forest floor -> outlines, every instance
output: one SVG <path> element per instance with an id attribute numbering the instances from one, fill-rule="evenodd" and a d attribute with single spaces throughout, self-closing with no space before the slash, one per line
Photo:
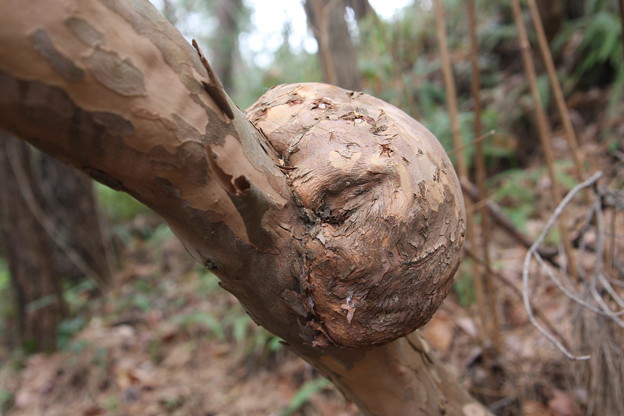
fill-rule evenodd
<path id="1" fill-rule="evenodd" d="M 69 291 L 68 299 L 78 313 L 64 328 L 61 351 L 50 355 L 37 354 L 23 357 L 16 353 L 0 352 L 0 415 L 21 416 L 172 415 L 227 416 L 258 415 L 355 416 L 359 411 L 311 367 L 282 346 L 277 339 L 254 325 L 233 297 L 220 288 L 216 278 L 198 267 L 164 225 L 148 215 L 124 226 L 132 231 L 124 238 L 121 267 L 107 296 L 94 296 L 93 289 L 83 285 Z M 530 324 L 521 296 L 523 260 L 527 249 L 495 226 L 491 251 L 498 322 L 491 332 L 496 340 L 483 335 L 467 261 L 458 273 L 456 287 L 423 332 L 431 345 L 472 392 L 500 415 L 549 416 L 579 416 L 586 413 L 592 388 L 582 375 L 587 373 L 587 362 L 570 361 Z M 541 273 L 535 270 L 531 299 L 534 305 L 577 354 L 585 353 L 574 340 L 578 321 L 575 304 Z M 523 170 L 521 187 L 527 187 L 536 195 L 530 215 L 524 218 L 525 232 L 534 240 L 552 212 L 543 166 Z M 605 148 L 590 143 L 582 149 L 586 157 L 610 172 L 608 186 L 622 182 L 623 161 L 607 155 Z M 587 210 L 586 204 L 576 203 L 569 208 L 573 219 L 581 221 Z"/>

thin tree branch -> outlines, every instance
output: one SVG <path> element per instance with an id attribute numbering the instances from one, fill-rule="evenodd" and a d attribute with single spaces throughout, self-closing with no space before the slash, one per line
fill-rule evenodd
<path id="1" fill-rule="evenodd" d="M 542 232 L 538 238 L 527 251 L 523 264 L 522 280 L 523 284 L 523 302 L 531 323 L 568 358 L 572 360 L 587 360 L 591 357 L 587 355 L 579 356 L 573 354 L 555 337 L 542 326 L 537 320 L 533 312 L 530 300 L 529 283 L 529 272 L 531 259 L 534 257 L 544 266 L 545 266 L 536 250 L 541 245 L 549 231 L 562 214 L 565 208 L 579 191 L 591 186 L 599 180 L 602 175 L 602 172 L 597 172 L 587 180 L 575 186 L 565 197 L 557 207 L 552 215 L 547 222 Z M 571 294 L 571 292 L 564 290 L 562 285 L 557 286 L 567 294 Z M 591 306 L 581 300 L 582 306 Z M 580 300 L 578 297 L 574 296 L 574 300 Z M 550 270 L 546 267 L 547 272 Z"/>

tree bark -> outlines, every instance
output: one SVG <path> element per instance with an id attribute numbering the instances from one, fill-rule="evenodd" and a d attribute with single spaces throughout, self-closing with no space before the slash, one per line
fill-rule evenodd
<path id="1" fill-rule="evenodd" d="M 345 18 L 346 4 L 345 0 L 306 0 L 304 6 L 309 25 L 318 44 L 318 54 L 324 81 L 344 88 L 356 91 L 361 90 L 361 82 L 357 62 L 357 56 Z"/>
<path id="2" fill-rule="evenodd" d="M 398 109 L 372 97 L 321 84 L 284 85 L 270 90 L 248 112 L 249 119 L 232 103 L 207 63 L 146 1 L 58 0 L 47 2 L 45 10 L 17 0 L 7 0 L 0 7 L 0 43 L 9 47 L 0 48 L 0 126 L 108 185 L 127 192 L 161 214 L 194 258 L 219 275 L 223 287 L 235 295 L 255 321 L 283 339 L 289 348 L 317 367 L 368 415 L 433 414 L 486 414 L 486 410 L 472 400 L 429 352 L 417 333 L 401 338 L 426 323 L 448 291 L 462 250 L 464 213 L 461 192 L 453 170 L 441 146 L 426 129 Z"/>
<path id="3" fill-rule="evenodd" d="M 354 12 L 356 20 L 359 22 L 368 18 L 375 20 L 375 21 L 379 19 L 374 9 L 368 0 L 347 0 L 347 6 L 351 8 Z"/>
<path id="4" fill-rule="evenodd" d="M 30 205 L 34 203 L 41 203 L 42 198 L 36 186 L 32 172 L 29 145 L 11 138 L 7 133 L 0 132 L 0 181 L 3 191 L 0 198 L 0 229 L 4 255 L 8 263 L 15 308 L 17 341 L 28 352 L 50 352 L 56 349 L 56 331 L 66 312 L 59 280 L 55 272 L 52 248 L 48 234 Z"/>
<path id="5" fill-rule="evenodd" d="M 111 275 L 106 225 L 96 201 L 91 180 L 85 175 L 34 149 L 31 149 L 33 164 L 33 176 L 42 196 L 41 211 L 48 225 L 48 237 L 52 242 L 55 262 L 54 271 L 57 278 L 66 278 L 73 282 L 88 278 L 100 289 L 106 288 L 110 283 Z"/>

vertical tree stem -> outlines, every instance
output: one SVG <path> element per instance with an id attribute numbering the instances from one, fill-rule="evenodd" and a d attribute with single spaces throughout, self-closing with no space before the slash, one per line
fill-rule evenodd
<path id="1" fill-rule="evenodd" d="M 458 116 L 457 95 L 448 48 L 445 24 L 445 16 L 444 7 L 441 0 L 434 1 L 438 42 L 440 50 L 440 56 L 446 91 L 447 103 L 450 119 L 456 160 L 460 181 L 468 180 L 468 169 L 462 141 Z M 484 295 L 484 285 L 482 273 L 477 262 L 471 262 L 471 272 L 474 280 L 477 297 L 479 313 L 485 333 L 491 335 L 498 326 L 495 311 L 491 317 L 487 317 Z M 475 249 L 477 245 L 474 222 L 471 213 L 467 213 L 466 222 L 466 239 L 470 247 Z M 484 352 L 485 367 L 489 369 L 489 354 Z M 493 374 L 488 371 L 488 378 L 491 385 L 495 382 Z M 494 343 L 495 339 L 490 339 L 496 351 L 499 346 Z M 495 310 L 494 302 L 491 309 Z"/>
<path id="2" fill-rule="evenodd" d="M 449 112 L 456 164 L 460 180 L 464 178 L 468 178 L 468 170 L 465 155 L 463 148 L 460 128 L 458 114 L 457 96 L 455 84 L 452 71 L 452 66 L 449 53 L 445 25 L 445 14 L 444 7 L 441 0 L 433 1 L 435 9 L 437 34 L 440 52 L 440 57 L 446 92 L 447 106 Z"/>
<path id="3" fill-rule="evenodd" d="M 619 0 L 620 19 L 621 21 L 621 31 L 622 43 L 623 53 L 624 51 L 624 0 Z"/>
<path id="4" fill-rule="evenodd" d="M 484 272 L 475 277 L 475 283 L 482 278 L 484 282 L 480 284 L 482 292 L 481 297 L 487 306 L 479 305 L 484 325 L 486 321 L 483 315 L 487 314 L 491 318 L 487 321 L 491 324 L 485 328 L 488 332 L 488 336 L 497 350 L 500 346 L 499 327 L 499 319 L 496 307 L 497 303 L 496 289 L 490 271 L 489 245 L 490 235 L 490 219 L 487 204 L 480 204 L 479 211 L 481 218 L 481 254 L 485 267 Z M 482 106 L 480 92 L 480 73 L 478 59 L 478 44 L 475 0 L 468 0 L 467 5 L 471 53 L 471 66 L 472 70 L 471 89 L 474 117 L 474 137 L 481 137 L 482 133 L 481 112 Z M 487 192 L 485 184 L 486 172 L 483 141 L 478 139 L 475 143 L 475 156 L 476 180 L 481 200 L 487 200 Z M 477 246 L 472 248 L 476 250 Z"/>
<path id="5" fill-rule="evenodd" d="M 559 113 L 563 124 L 566 139 L 569 147 L 573 155 L 575 164 L 575 172 L 578 180 L 583 181 L 585 176 L 582 161 L 578 147 L 578 142 L 568 111 L 552 57 L 537 5 L 535 0 L 527 0 L 533 23 L 537 36 L 538 44 L 543 61 L 546 67 L 549 79 Z"/>
<path id="6" fill-rule="evenodd" d="M 522 15 L 519 0 L 512 0 L 512 6 L 515 23 L 517 28 L 521 54 L 523 63 L 534 105 L 536 119 L 538 132 L 548 169 L 549 176 L 551 181 L 551 190 L 553 202 L 560 201 L 562 194 L 557 178 L 554 163 L 554 156 L 549 142 L 550 134 L 548 123 L 541 101 L 537 84 L 537 78 L 531 53 L 529 39 L 522 19 Z M 564 211 L 560 218 L 559 225 L 561 237 L 568 263 L 572 267 L 568 268 L 571 275 L 576 276 L 576 272 L 573 266 L 575 263 L 571 242 L 568 231 L 566 227 L 567 221 L 567 215 Z"/>

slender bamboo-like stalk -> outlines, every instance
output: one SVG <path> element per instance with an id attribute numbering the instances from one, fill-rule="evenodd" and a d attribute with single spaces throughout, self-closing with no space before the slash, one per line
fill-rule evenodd
<path id="1" fill-rule="evenodd" d="M 445 25 L 445 14 L 444 7 L 441 0 L 437 0 L 433 2 L 435 10 L 437 34 L 440 52 L 440 57 L 446 92 L 447 104 L 451 126 L 454 149 L 454 154 L 458 172 L 460 179 L 464 178 L 468 178 L 468 169 L 462 141 L 458 115 L 457 95 L 452 70 L 452 66 L 449 53 Z"/>
<path id="2" fill-rule="evenodd" d="M 486 307 L 480 307 L 482 314 L 487 313 L 486 317 L 481 317 L 484 324 L 489 323 L 487 327 L 489 337 L 497 351 L 500 347 L 499 326 L 499 319 L 496 307 L 497 303 L 496 289 L 490 271 L 489 241 L 490 237 L 490 217 L 486 204 L 480 204 L 478 210 L 481 217 L 480 227 L 481 231 L 481 255 L 485 266 L 484 272 L 475 277 L 475 282 L 482 279 L 483 283 L 481 288 L 484 292 L 480 295 L 485 303 Z M 478 45 L 475 0 L 467 0 L 467 7 L 471 52 L 471 66 L 472 70 L 471 87 L 471 92 L 473 104 L 474 122 L 474 137 L 481 137 L 482 133 L 480 83 L 480 73 L 478 59 Z M 487 199 L 487 191 L 485 186 L 486 172 L 483 141 L 478 139 L 475 143 L 475 156 L 476 180 L 480 195 L 483 199 Z"/>
<path id="3" fill-rule="evenodd" d="M 624 51 L 624 0 L 619 0 L 620 19 L 621 21 L 621 31 L 622 43 L 623 53 Z"/>
<path id="4" fill-rule="evenodd" d="M 583 165 L 578 146 L 577 138 L 571 121 L 558 77 L 543 26 L 537 5 L 535 0 L 527 0 L 534 28 L 536 32 L 539 47 L 542 58 L 545 65 L 555 100 L 563 125 L 567 142 L 573 156 L 575 164 L 575 172 L 578 180 L 583 181 L 585 176 Z"/>
<path id="5" fill-rule="evenodd" d="M 468 169 L 461 134 L 458 115 L 457 95 L 448 48 L 445 25 L 445 14 L 443 5 L 441 0 L 434 1 L 437 32 L 443 74 L 446 91 L 446 95 L 454 146 L 454 154 L 460 181 L 468 179 Z M 479 312 L 485 334 L 491 334 L 492 323 L 487 314 L 484 297 L 480 295 L 484 292 L 482 273 L 477 262 L 471 262 L 471 272 L 474 278 Z M 470 247 L 476 247 L 475 227 L 472 215 L 466 215 L 466 240 Z M 490 385 L 494 387 L 495 381 L 494 375 L 490 370 L 490 354 L 484 353 L 485 367 Z M 491 339 L 493 346 L 496 350 L 498 346 Z M 489 349 L 483 346 L 485 352 Z M 481 343 L 485 341 L 480 338 Z"/>
<path id="6" fill-rule="evenodd" d="M 514 18 L 518 33 L 521 55 L 531 94 L 534 104 L 534 111 L 540 140 L 546 161 L 551 182 L 551 191 L 553 202 L 561 200 L 562 194 L 556 175 L 554 163 L 555 161 L 549 141 L 550 135 L 550 130 L 546 116 L 540 98 L 537 83 L 537 79 L 533 59 L 531 55 L 529 39 L 522 19 L 522 15 L 519 0 L 512 0 L 512 7 Z M 567 215 L 565 212 L 560 216 L 559 223 L 561 237 L 568 263 L 572 266 L 575 264 L 572 246 L 568 231 L 566 227 L 567 222 Z M 576 272 L 575 267 L 569 267 L 569 271 L 571 275 L 576 276 Z"/>

